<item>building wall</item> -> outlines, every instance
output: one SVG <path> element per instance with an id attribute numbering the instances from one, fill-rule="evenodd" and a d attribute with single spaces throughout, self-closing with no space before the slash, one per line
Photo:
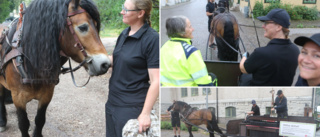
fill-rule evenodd
<path id="1" fill-rule="evenodd" d="M 216 94 L 218 90 L 218 106 L 219 118 L 226 118 L 225 109 L 227 107 L 236 107 L 236 117 L 232 118 L 231 119 L 240 119 L 245 117 L 245 112 L 251 111 L 251 103 L 252 99 L 256 100 L 257 104 L 260 108 L 260 114 L 262 115 L 266 114 L 266 107 L 271 107 L 272 94 L 269 92 L 273 89 L 276 91 L 274 97 L 276 97 L 276 92 L 280 89 L 285 93 L 283 94 L 287 97 L 288 103 L 288 114 L 292 116 L 303 116 L 304 112 L 304 108 L 306 105 L 311 106 L 312 100 L 312 88 L 295 88 L 211 88 L 211 95 L 208 96 L 208 107 L 212 107 L 216 108 Z M 188 97 L 181 97 L 181 88 L 166 88 L 164 91 L 162 87 L 161 100 L 162 100 L 161 107 L 161 114 L 165 113 L 167 108 L 172 104 L 172 100 L 176 100 L 183 101 L 189 104 L 193 107 L 202 108 L 206 108 L 206 96 L 202 94 L 202 88 L 198 88 L 199 96 L 191 96 L 191 88 L 187 88 L 188 90 Z"/>

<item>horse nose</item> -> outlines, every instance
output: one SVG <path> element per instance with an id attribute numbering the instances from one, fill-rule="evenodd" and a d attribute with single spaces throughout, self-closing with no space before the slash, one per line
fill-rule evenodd
<path id="1" fill-rule="evenodd" d="M 102 63 L 100 67 L 101 69 L 101 71 L 106 72 L 107 72 L 110 66 L 107 62 L 106 63 Z"/>

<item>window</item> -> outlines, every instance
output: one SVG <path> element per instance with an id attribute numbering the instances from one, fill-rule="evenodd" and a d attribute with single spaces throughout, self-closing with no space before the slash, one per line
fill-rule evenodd
<path id="1" fill-rule="evenodd" d="M 272 114 L 270 113 L 271 111 L 271 107 L 266 107 L 266 114 L 268 115 Z"/>
<path id="2" fill-rule="evenodd" d="M 203 88 L 202 91 L 202 95 L 206 95 L 206 90 L 208 93 L 208 95 L 211 95 L 211 91 L 210 88 Z"/>
<path id="3" fill-rule="evenodd" d="M 316 0 L 303 0 L 303 4 L 316 4 Z"/>
<path id="4" fill-rule="evenodd" d="M 210 109 L 212 113 L 213 112 L 214 115 L 215 113 L 215 108 L 213 107 L 208 107 L 209 111 Z"/>
<path id="5" fill-rule="evenodd" d="M 181 97 L 187 97 L 188 95 L 188 93 L 187 88 L 181 88 Z"/>
<path id="6" fill-rule="evenodd" d="M 236 117 L 236 108 L 234 107 L 227 107 L 225 113 L 226 111 L 226 117 Z"/>
<path id="7" fill-rule="evenodd" d="M 191 88 L 191 96 L 198 96 L 198 88 Z"/>
<path id="8" fill-rule="evenodd" d="M 265 3 L 270 3 L 279 1 L 281 0 L 265 0 Z"/>

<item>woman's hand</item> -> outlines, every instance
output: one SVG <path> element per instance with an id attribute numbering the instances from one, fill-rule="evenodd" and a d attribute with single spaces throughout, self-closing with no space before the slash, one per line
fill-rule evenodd
<path id="1" fill-rule="evenodd" d="M 141 113 L 138 118 L 139 124 L 139 133 L 146 132 L 148 128 L 149 128 L 151 124 L 150 113 L 148 114 L 143 114 Z"/>

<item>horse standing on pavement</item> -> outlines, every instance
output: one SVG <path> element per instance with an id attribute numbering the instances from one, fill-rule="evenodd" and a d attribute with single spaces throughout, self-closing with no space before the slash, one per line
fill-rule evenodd
<path id="1" fill-rule="evenodd" d="M 33 0 L 28 8 L 22 10 L 22 17 L 20 14 L 20 20 L 15 20 L 10 27 L 6 27 L 0 24 L 0 32 L 4 31 L 0 36 L 1 59 L 0 68 L 1 72 L 0 79 L 0 89 L 5 87 L 11 91 L 13 102 L 17 110 L 18 124 L 23 137 L 30 137 L 28 132 L 30 124 L 26 112 L 26 104 L 33 99 L 38 100 L 38 108 L 35 120 L 35 128 L 33 134 L 34 137 L 41 137 L 46 118 L 46 110 L 52 98 L 55 86 L 59 83 L 59 76 L 61 73 L 61 66 L 70 58 L 77 62 L 86 69 L 90 76 L 96 76 L 106 73 L 111 63 L 110 59 L 107 57 L 107 53 L 99 37 L 100 23 L 100 16 L 97 8 L 91 0 Z M 6 114 L 6 109 L 4 103 L 4 91 L 0 90 L 0 129 L 4 130 L 7 123 Z M 7 28 L 7 32 L 2 30 Z"/>
<path id="2" fill-rule="evenodd" d="M 195 125 L 199 126 L 197 125 L 205 124 L 210 134 L 210 137 L 214 137 L 214 133 L 213 132 L 215 131 L 219 133 L 221 137 L 226 137 L 223 133 L 219 128 L 216 120 L 215 115 L 211 110 L 207 109 L 202 109 L 198 110 L 191 108 L 192 107 L 188 104 L 184 102 L 180 101 L 175 101 L 172 106 L 173 106 L 173 110 L 178 112 L 183 116 L 184 120 L 182 120 L 185 124 L 188 129 L 189 135 L 189 137 L 193 137 L 192 130 L 192 126 Z"/>
<path id="3" fill-rule="evenodd" d="M 238 52 L 235 51 L 239 51 L 239 38 L 240 36 L 239 31 L 239 27 L 236 19 L 231 13 L 225 12 L 225 8 L 221 7 L 218 7 L 216 11 L 211 23 L 210 38 L 210 43 L 213 43 L 214 39 L 215 39 L 218 49 L 218 58 L 222 61 L 237 61 L 238 59 Z M 229 48 L 230 45 L 233 49 Z"/>

